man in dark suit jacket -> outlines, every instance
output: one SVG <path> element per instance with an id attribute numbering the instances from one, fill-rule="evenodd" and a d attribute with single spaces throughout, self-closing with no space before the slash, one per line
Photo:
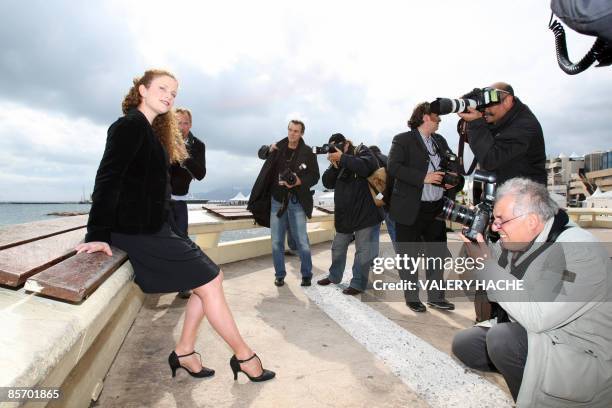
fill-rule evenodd
<path id="1" fill-rule="evenodd" d="M 439 167 L 443 155 L 451 152 L 445 139 L 435 132 L 438 128 L 440 120 L 439 116 L 431 111 L 430 104 L 425 102 L 416 106 L 408 123 L 411 131 L 399 134 L 394 137 L 388 159 L 388 174 L 395 179 L 391 196 L 390 217 L 396 222 L 396 233 L 400 256 L 418 257 L 420 253 L 415 243 L 423 241 L 426 243 L 426 255 L 430 257 L 439 256 L 443 258 L 449 253 L 445 244 L 433 244 L 440 242 L 446 243 L 446 233 L 445 222 L 436 218 L 442 210 L 444 195 L 453 190 L 457 186 L 442 183 L 445 174 Z M 399 268 L 400 278 L 412 288 L 405 290 L 406 303 L 413 311 L 424 312 L 427 308 L 419 301 L 418 278 L 418 271 Z M 445 300 L 443 290 L 430 290 L 428 292 L 428 305 L 448 311 L 454 309 L 454 305 Z M 427 281 L 443 281 L 443 268 L 427 268 Z"/>
<path id="2" fill-rule="evenodd" d="M 202 180 L 205 176 L 206 172 L 205 157 L 205 145 L 191 133 L 192 119 L 191 112 L 185 108 L 176 108 L 176 116 L 179 129 L 183 137 L 189 156 L 185 161 L 179 164 L 173 164 L 170 168 L 170 178 L 172 190 L 171 203 L 173 218 L 178 229 L 183 235 L 187 235 L 188 229 L 188 210 L 186 202 L 190 184 L 193 179 Z M 190 295 L 190 291 L 179 292 L 179 296 L 187 299 Z"/>

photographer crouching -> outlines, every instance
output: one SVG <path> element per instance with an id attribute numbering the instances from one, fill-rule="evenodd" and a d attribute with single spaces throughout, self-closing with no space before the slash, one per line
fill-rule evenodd
<path id="1" fill-rule="evenodd" d="M 470 256 L 487 258 L 480 277 L 489 281 L 522 281 L 526 291 L 511 292 L 487 289 L 488 297 L 499 304 L 505 313 L 497 315 L 497 319 L 482 323 L 457 333 L 453 340 L 452 351 L 468 367 L 484 371 L 496 371 L 502 374 L 518 407 L 612 407 L 612 265 L 607 251 L 591 233 L 568 221 L 568 217 L 551 198 L 544 185 L 525 178 L 513 178 L 498 188 L 493 213 L 492 230 L 499 233 L 500 241 L 485 247 L 483 236 L 478 234 L 476 244 L 466 244 Z M 466 243 L 471 242 L 462 236 Z"/>
<path id="2" fill-rule="evenodd" d="M 435 133 L 441 120 L 438 114 L 432 112 L 430 103 L 424 102 L 416 106 L 408 123 L 411 131 L 399 134 L 394 137 L 388 160 L 388 174 L 395 179 L 391 195 L 390 216 L 396 223 L 396 234 L 399 251 L 398 255 L 417 258 L 420 254 L 413 243 L 424 242 L 429 256 L 445 257 L 448 251 L 444 244 L 444 253 L 432 253 L 441 251 L 443 245 L 427 245 L 427 243 L 447 242 L 445 222 L 436 218 L 441 213 L 444 195 L 454 197 L 454 192 L 461 189 L 464 181 L 462 176 L 457 176 L 456 157 L 450 149 L 444 137 Z M 412 285 L 404 293 L 407 306 L 415 312 L 425 312 L 426 308 L 419 298 L 418 272 L 399 268 L 400 279 Z M 454 305 L 444 299 L 444 291 L 429 287 L 428 296 L 428 304 L 439 309 L 454 310 Z M 443 281 L 443 269 L 434 265 L 426 270 L 427 280 Z"/>
<path id="3" fill-rule="evenodd" d="M 378 163 L 373 153 L 364 145 L 355 146 L 341 134 L 337 133 L 330 137 L 328 159 L 331 164 L 322 176 L 323 185 L 327 188 L 334 189 L 334 220 L 336 232 L 332 245 L 332 263 L 329 269 L 329 276 L 318 281 L 319 285 L 327 285 L 341 282 L 345 268 L 348 246 L 355 236 L 355 255 L 352 268 L 353 274 L 349 287 L 342 291 L 347 295 L 356 295 L 366 290 L 369 274 L 369 270 L 374 258 L 378 256 L 379 245 L 380 225 L 384 218 L 383 210 L 375 205 L 369 189 L 367 178 L 378 168 Z"/>

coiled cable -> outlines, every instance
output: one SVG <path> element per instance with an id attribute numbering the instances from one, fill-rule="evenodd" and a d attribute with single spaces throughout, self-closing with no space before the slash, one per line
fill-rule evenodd
<path id="1" fill-rule="evenodd" d="M 548 27 L 553 33 L 555 38 L 556 52 L 558 64 L 561 69 L 566 73 L 570 75 L 575 75 L 581 73 L 592 65 L 595 61 L 600 59 L 608 46 L 606 41 L 600 38 L 596 40 L 592 47 L 579 62 L 575 64 L 570 61 L 567 50 L 565 30 L 561 23 L 553 19 L 554 14 L 552 12 L 551 15 Z"/>

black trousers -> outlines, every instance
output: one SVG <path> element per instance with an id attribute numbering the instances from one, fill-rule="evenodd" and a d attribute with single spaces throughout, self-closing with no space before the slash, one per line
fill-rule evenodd
<path id="1" fill-rule="evenodd" d="M 528 343 L 526 330 L 518 323 L 514 322 L 496 324 L 490 328 L 475 326 L 458 332 L 453 339 L 452 350 L 456 357 L 469 367 L 482 371 L 498 372 L 502 374 L 509 388 L 513 398 L 516 401 L 520 388 L 527 357 Z"/>
<path id="2" fill-rule="evenodd" d="M 186 236 L 187 236 L 188 226 L 188 209 L 186 201 L 178 200 L 171 200 L 170 203 L 171 205 L 172 215 L 175 225 L 179 232 Z"/>
<path id="3" fill-rule="evenodd" d="M 429 258 L 438 257 L 444 258 L 450 254 L 445 244 L 424 245 L 421 243 L 446 243 L 447 239 L 445 222 L 436 218 L 442 209 L 442 200 L 432 202 L 422 202 L 415 222 L 411 225 L 396 223 L 397 253 L 402 257 L 406 255 L 413 258 L 417 258 L 422 254 Z M 419 300 L 418 272 L 399 268 L 398 271 L 401 279 L 413 283 L 415 290 L 404 290 L 405 302 L 415 302 Z M 431 264 L 426 270 L 426 280 L 431 281 L 437 281 L 442 282 L 444 270 Z M 434 302 L 444 300 L 444 290 L 430 289 L 428 293 L 428 300 Z"/>

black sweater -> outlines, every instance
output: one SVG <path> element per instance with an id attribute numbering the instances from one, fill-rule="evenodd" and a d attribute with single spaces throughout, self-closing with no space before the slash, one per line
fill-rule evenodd
<path id="1" fill-rule="evenodd" d="M 90 211 L 85 242 L 98 241 L 111 243 L 110 232 L 118 232 L 135 234 L 158 232 L 167 216 L 168 157 L 165 151 L 145 116 L 138 109 L 133 109 L 110 126 L 103 156 L 96 175 L 94 190 L 92 196 L 92 206 Z"/>

